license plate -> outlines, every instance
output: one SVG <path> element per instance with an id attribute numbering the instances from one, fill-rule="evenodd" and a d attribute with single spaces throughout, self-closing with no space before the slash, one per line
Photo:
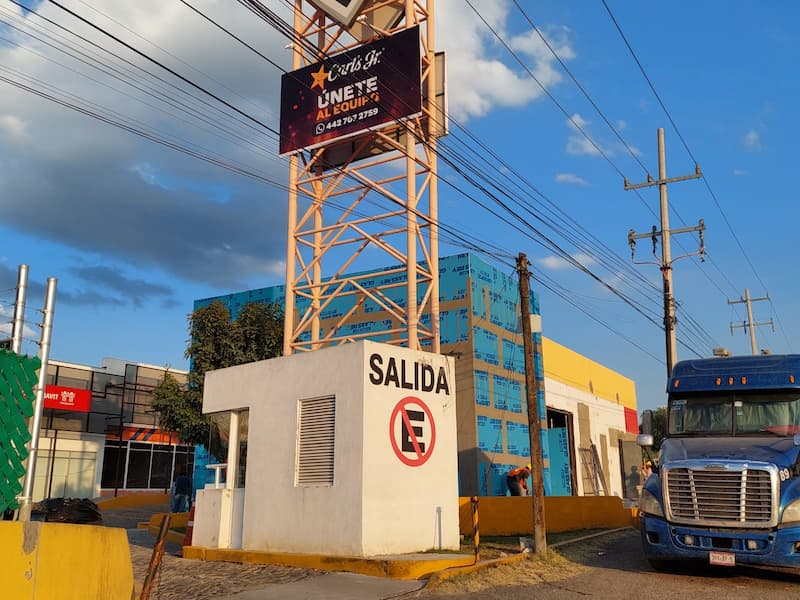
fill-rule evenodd
<path id="1" fill-rule="evenodd" d="M 731 553 L 721 552 L 713 552 L 713 551 L 709 553 L 709 560 L 710 564 L 714 565 L 727 566 L 735 566 L 735 554 Z"/>

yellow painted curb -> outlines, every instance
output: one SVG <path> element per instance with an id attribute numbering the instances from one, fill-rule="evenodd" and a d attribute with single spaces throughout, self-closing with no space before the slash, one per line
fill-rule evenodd
<path id="1" fill-rule="evenodd" d="M 170 521 L 170 529 L 167 533 L 166 540 L 175 544 L 182 545 L 185 538 L 185 534 L 171 529 L 174 527 L 188 527 L 188 517 L 189 513 L 172 513 Z M 161 522 L 165 513 L 157 513 L 152 515 L 149 522 L 139 523 L 136 528 L 144 528 L 148 530 L 148 533 L 154 537 L 158 536 L 161 526 Z"/>
<path id="2" fill-rule="evenodd" d="M 447 559 L 401 558 L 377 558 L 343 557 L 303 554 L 275 553 L 229 549 L 219 549 L 191 546 L 184 546 L 183 551 L 183 558 L 256 564 L 270 564 L 329 571 L 346 571 L 366 575 L 408 580 L 421 579 L 441 570 L 470 565 L 474 559 L 471 555 L 456 556 Z"/>
<path id="3" fill-rule="evenodd" d="M 509 564 L 519 562 L 530 556 L 530 553 L 520 553 L 483 562 L 476 563 L 466 566 L 447 569 L 433 573 L 428 580 L 426 588 L 435 588 L 443 581 L 457 576 L 469 574 L 478 571 L 489 568 L 494 568 L 505 564 Z"/>
<path id="4" fill-rule="evenodd" d="M 170 527 L 188 527 L 189 513 L 185 512 L 183 513 L 171 513 L 170 523 Z M 146 528 L 151 530 L 155 529 L 155 535 L 160 528 L 161 522 L 166 513 L 156 513 L 151 516 Z"/>

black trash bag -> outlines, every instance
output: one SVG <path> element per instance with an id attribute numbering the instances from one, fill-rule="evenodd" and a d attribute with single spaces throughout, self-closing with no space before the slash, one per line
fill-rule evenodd
<path id="1" fill-rule="evenodd" d="M 102 515 L 98 506 L 91 499 L 63 498 L 50 498 L 34 504 L 32 508 L 32 517 L 36 520 L 42 520 L 48 522 L 56 522 L 78 524 L 92 523 L 102 525 Z"/>

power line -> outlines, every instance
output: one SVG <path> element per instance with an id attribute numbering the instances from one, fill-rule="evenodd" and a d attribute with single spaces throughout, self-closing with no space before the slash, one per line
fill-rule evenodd
<path id="1" fill-rule="evenodd" d="M 510 207 L 501 201 L 492 194 L 487 191 L 489 190 L 487 190 L 481 186 L 479 186 L 479 189 L 481 189 L 486 193 L 492 197 L 494 197 L 497 202 L 498 200 L 500 204 L 504 209 L 504 210 L 512 214 L 513 216 L 514 212 L 514 211 L 511 210 Z M 553 243 L 552 240 L 550 240 L 540 232 L 536 232 L 541 236 L 542 236 L 545 241 L 545 243 Z M 73 105 L 71 106 L 67 106 L 74 109 L 78 109 L 81 107 L 77 107 Z M 567 254 L 562 250 L 564 249 L 560 249 L 560 253 L 563 254 Z M 470 182 L 474 185 L 476 184 L 474 182 Z M 462 176 L 464 175 L 462 171 Z M 507 223 L 509 223 L 510 224 L 511 223 L 507 221 Z M 152 140 L 155 141 L 159 141 L 157 140 Z M 27 91 L 31 91 L 30 89 Z M 147 138 L 150 139 L 152 138 Z M 180 148 L 175 148 L 178 149 Z"/>
<path id="2" fill-rule="evenodd" d="M 55 0 L 46 0 L 75 18 L 118 43 L 139 56 L 152 63 L 199 91 L 203 93 L 266 130 L 278 136 L 278 131 L 230 103 L 209 90 L 185 77 L 161 62 L 153 58 L 129 44 L 125 41 L 64 6 Z"/>
<path id="3" fill-rule="evenodd" d="M 650 172 L 648 169 L 637 155 L 606 116 L 591 96 L 581 84 L 530 17 L 517 0 L 512 0 L 517 8 L 562 67 L 599 115 L 616 136 L 631 156 L 641 167 L 646 174 Z"/>
<path id="4" fill-rule="evenodd" d="M 544 242 L 531 237 L 531 239 L 554 250 L 568 262 L 582 270 L 626 302 L 635 310 L 656 324 L 655 320 L 642 311 L 639 306 L 576 260 L 541 232 L 523 222 L 534 231 Z M 289 24 L 276 25 L 277 17 L 270 11 L 264 7 L 256 0 L 240 0 L 241 3 L 246 5 L 273 26 L 295 43 L 299 42 L 292 29 L 289 35 Z M 470 184 L 489 196 L 507 212 L 521 221 L 520 216 L 501 200 L 457 167 L 454 163 L 450 162 L 450 166 L 456 170 L 460 175 L 468 180 Z M 489 209 L 484 204 L 478 203 L 497 217 L 502 219 L 507 224 L 514 226 L 508 219 L 499 216 L 496 212 Z M 254 5 L 261 6 L 262 10 L 253 10 Z M 519 232 L 529 236 L 526 232 L 515 226 Z"/>
<path id="5" fill-rule="evenodd" d="M 615 27 L 649 87 L 679 138 L 686 151 L 695 164 L 699 164 L 684 137 L 644 68 L 632 46 L 628 40 L 615 16 L 611 10 L 606 0 L 601 0 L 604 7 Z M 768 289 L 751 260 L 722 207 L 705 174 L 702 179 L 734 240 L 753 273 L 763 289 Z M 786 335 L 777 311 L 775 311 L 776 318 L 787 342 L 789 341 Z"/>

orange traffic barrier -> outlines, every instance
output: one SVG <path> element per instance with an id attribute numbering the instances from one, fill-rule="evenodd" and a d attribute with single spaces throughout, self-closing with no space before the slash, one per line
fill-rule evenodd
<path id="1" fill-rule="evenodd" d="M 195 508 L 193 502 L 189 514 L 185 535 L 182 546 L 191 546 L 192 540 L 194 517 Z"/>

